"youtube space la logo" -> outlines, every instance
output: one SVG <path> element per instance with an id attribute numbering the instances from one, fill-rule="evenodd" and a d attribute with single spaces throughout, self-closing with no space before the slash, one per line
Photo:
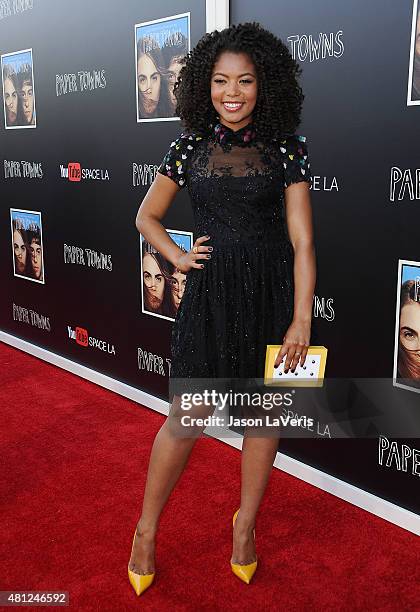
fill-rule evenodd
<path id="1" fill-rule="evenodd" d="M 68 162 L 68 165 L 60 164 L 60 177 L 66 179 L 71 182 L 80 182 L 83 180 L 110 180 L 108 169 L 91 168 L 83 167 L 81 166 L 80 162 Z"/>

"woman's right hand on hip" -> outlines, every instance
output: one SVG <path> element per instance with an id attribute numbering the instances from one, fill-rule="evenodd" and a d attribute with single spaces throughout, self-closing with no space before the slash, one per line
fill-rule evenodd
<path id="1" fill-rule="evenodd" d="M 191 250 L 187 252 L 183 252 L 178 259 L 175 264 L 179 270 L 185 273 L 189 271 L 192 268 L 204 269 L 204 264 L 199 261 L 203 259 L 211 259 L 209 252 L 213 251 L 213 247 L 209 246 L 202 246 L 202 243 L 207 241 L 211 238 L 208 236 L 202 236 L 197 238 Z"/>

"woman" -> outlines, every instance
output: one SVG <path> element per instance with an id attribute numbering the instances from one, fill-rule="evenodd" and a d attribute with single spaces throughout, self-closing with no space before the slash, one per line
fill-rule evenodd
<path id="1" fill-rule="evenodd" d="M 162 86 L 164 67 L 164 61 L 162 53 L 156 41 L 150 36 L 139 37 L 137 44 L 137 72 L 138 94 L 138 118 L 158 118 L 167 117 L 169 113 L 168 108 L 167 88 Z"/>
<path id="2" fill-rule="evenodd" d="M 12 70 L 8 70 L 6 66 L 3 71 L 4 93 L 4 100 L 6 115 L 6 127 L 11 127 L 20 125 L 19 121 L 22 115 L 21 107 L 21 103 L 18 92 L 19 88 L 18 82 L 16 74 Z"/>
<path id="3" fill-rule="evenodd" d="M 178 101 L 177 114 L 185 124 L 185 130 L 173 141 L 137 214 L 136 227 L 165 257 L 187 275 L 186 287 L 172 330 L 171 378 L 180 382 L 205 377 L 216 382 L 220 378 L 244 379 L 263 376 L 267 343 L 283 345 L 276 358 L 276 367 L 285 356 L 285 370 L 295 369 L 299 361 L 303 365 L 311 339 L 312 305 L 316 271 L 309 189 L 310 167 L 304 137 L 294 134 L 300 118 L 303 95 L 297 80 L 300 69 L 283 43 L 257 23 L 247 23 L 206 34 L 186 57 L 174 90 Z M 180 396 L 175 394 L 168 417 L 156 436 L 151 455 L 141 515 L 134 535 L 129 570 L 130 581 L 138 595 L 152 583 L 155 569 L 154 548 L 159 516 L 187 461 L 196 436 L 180 437 L 174 429 L 172 415 L 179 411 Z M 245 582 L 249 582 L 257 566 L 254 532 L 257 514 L 278 447 L 278 437 L 252 437 L 245 432 L 242 450 L 242 481 L 240 509 L 234 515 L 232 556 L 230 562 L 233 572 Z M 193 206 L 197 238 L 192 249 L 183 254 L 160 223 L 178 191 L 187 185 Z M 211 415 L 215 407 L 203 404 L 194 408 L 194 416 Z M 287 229 L 281 212 L 286 206 Z"/>
<path id="4" fill-rule="evenodd" d="M 172 285 L 170 275 L 165 261 L 161 254 L 154 251 L 146 241 L 143 241 L 142 246 L 143 295 L 143 301 L 145 310 L 154 313 L 174 318 L 176 313 L 172 295 Z"/>
<path id="5" fill-rule="evenodd" d="M 29 250 L 28 239 L 26 231 L 16 219 L 13 222 L 13 248 L 14 254 L 15 274 L 22 276 L 31 276 L 31 271 Z"/>
<path id="6" fill-rule="evenodd" d="M 399 334 L 398 357 L 398 368 L 397 377 L 405 379 L 411 379 L 403 381 L 411 386 L 420 386 L 420 284 L 414 280 L 407 280 L 402 284 L 400 298 L 400 311 Z"/>

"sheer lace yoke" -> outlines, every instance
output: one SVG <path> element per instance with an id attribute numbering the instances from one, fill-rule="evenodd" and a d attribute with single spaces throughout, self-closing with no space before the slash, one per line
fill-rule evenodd
<path id="1" fill-rule="evenodd" d="M 268 146 L 256 140 L 244 147 L 237 144 L 229 143 L 224 144 L 214 140 L 208 140 L 200 145 L 197 149 L 194 162 L 195 174 L 197 178 L 232 177 L 245 177 L 266 176 L 273 173 L 274 170 L 281 167 L 281 161 L 278 147 Z"/>

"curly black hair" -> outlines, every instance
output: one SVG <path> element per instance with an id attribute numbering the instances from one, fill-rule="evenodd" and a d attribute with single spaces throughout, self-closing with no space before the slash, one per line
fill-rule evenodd
<path id="1" fill-rule="evenodd" d="M 194 48 L 184 56 L 180 63 L 183 64 L 173 90 L 177 103 L 175 113 L 182 121 L 186 130 L 206 135 L 218 120 L 218 115 L 211 99 L 211 75 L 213 67 L 222 52 L 227 51 L 239 53 L 244 52 L 248 54 L 255 66 L 258 86 L 257 101 L 252 114 L 252 120 L 261 138 L 281 138 L 289 134 L 294 134 L 301 120 L 301 113 L 304 96 L 298 81 L 302 69 L 292 56 L 287 47 L 279 38 L 256 22 L 247 22 L 242 24 L 233 25 L 221 31 L 216 30 L 203 36 Z"/>

